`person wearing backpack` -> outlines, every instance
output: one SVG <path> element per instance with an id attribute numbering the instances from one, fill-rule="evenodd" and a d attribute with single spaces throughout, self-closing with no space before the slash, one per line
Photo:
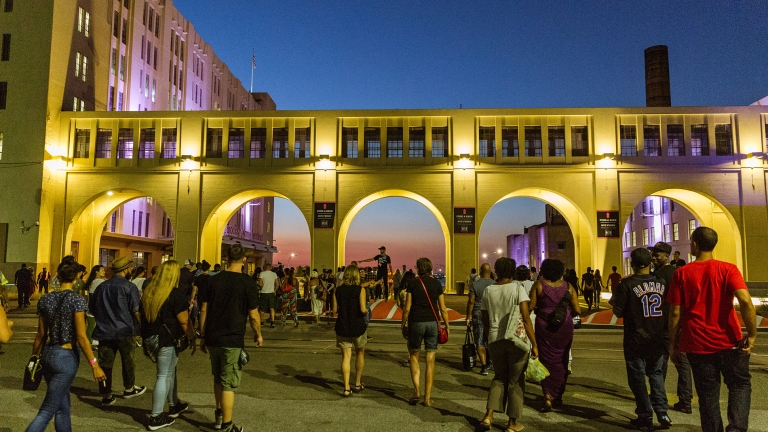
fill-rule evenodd
<path id="1" fill-rule="evenodd" d="M 529 309 L 536 311 L 535 331 L 538 344 L 539 360 L 550 371 L 550 376 L 541 381 L 542 390 L 545 400 L 541 411 L 547 412 L 562 405 L 562 397 L 567 383 L 569 354 L 573 339 L 574 329 L 572 316 L 581 313 L 576 292 L 563 278 L 565 266 L 561 260 L 547 259 L 542 262 L 540 269 L 540 277 L 534 284 L 531 291 Z"/>
<path id="2" fill-rule="evenodd" d="M 581 288 L 583 295 L 589 311 L 591 311 L 594 298 L 595 286 L 595 279 L 592 268 L 587 266 L 587 271 L 582 275 Z"/>

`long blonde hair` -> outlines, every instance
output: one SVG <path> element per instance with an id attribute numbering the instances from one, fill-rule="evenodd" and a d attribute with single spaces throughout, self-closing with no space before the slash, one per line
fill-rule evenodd
<path id="1" fill-rule="evenodd" d="M 351 264 L 346 266 L 343 274 L 343 285 L 360 285 L 360 272 L 358 266 L 355 264 Z"/>
<path id="2" fill-rule="evenodd" d="M 180 275 L 180 267 L 178 261 L 170 260 L 163 263 L 160 267 L 157 273 L 153 277 L 150 283 L 144 291 L 141 301 L 145 317 L 148 322 L 154 322 L 158 317 L 161 308 L 168 298 L 172 290 L 178 286 Z"/>

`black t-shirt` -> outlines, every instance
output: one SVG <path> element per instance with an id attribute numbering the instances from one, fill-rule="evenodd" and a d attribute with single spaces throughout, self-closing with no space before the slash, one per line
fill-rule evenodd
<path id="1" fill-rule="evenodd" d="M 651 273 L 663 280 L 666 287 L 669 287 L 672 277 L 677 268 L 670 264 L 664 266 Z"/>
<path id="2" fill-rule="evenodd" d="M 589 273 L 586 273 L 582 275 L 583 288 L 585 290 L 591 290 L 595 289 L 595 283 L 594 285 L 595 280 L 594 275 Z"/>
<path id="3" fill-rule="evenodd" d="M 179 283 L 178 287 L 188 299 L 191 294 L 193 281 L 195 280 L 195 272 L 188 270 L 185 268 L 181 268 L 180 272 L 180 276 Z"/>
<path id="4" fill-rule="evenodd" d="M 439 314 L 438 300 L 439 296 L 443 294 L 444 289 L 440 283 L 435 279 L 431 277 L 424 277 L 410 280 L 406 288 L 407 292 L 411 294 L 412 298 L 412 302 L 408 320 L 412 322 L 426 322 L 435 321 L 435 314 Z M 434 308 L 434 313 L 429 303 L 424 287 L 426 287 Z M 424 288 L 422 285 L 423 280 Z"/>
<path id="5" fill-rule="evenodd" d="M 388 273 L 388 264 L 391 264 L 391 259 L 389 255 L 383 254 L 379 254 L 372 259 L 378 263 L 377 274 L 377 278 L 385 277 Z"/>
<path id="6" fill-rule="evenodd" d="M 177 319 L 178 314 L 188 310 L 188 302 L 185 295 L 178 289 L 172 289 L 168 298 L 161 308 L 158 318 L 153 323 L 148 323 L 142 303 L 140 306 L 141 324 L 141 329 L 142 337 L 148 337 L 154 334 L 160 335 L 159 342 L 161 347 L 174 346 L 173 340 L 178 338 L 184 335 L 184 331 Z M 163 328 L 163 324 L 167 327 L 167 331 Z"/>
<path id="7" fill-rule="evenodd" d="M 362 289 L 360 285 L 342 285 L 337 288 L 335 293 L 337 305 L 338 317 L 335 326 L 335 331 L 338 336 L 355 338 L 360 336 L 365 333 L 367 326 L 365 319 L 367 313 L 361 313 L 359 301 L 360 294 Z"/>
<path id="8" fill-rule="evenodd" d="M 194 284 L 198 289 L 197 293 L 198 299 L 201 298 L 201 294 L 203 291 L 207 291 L 211 275 L 203 273 L 197 276 L 194 280 Z"/>
<path id="9" fill-rule="evenodd" d="M 660 355 L 668 353 L 668 334 L 667 329 L 668 307 L 665 301 L 667 290 L 664 280 L 653 275 L 632 275 L 622 279 L 609 302 L 613 307 L 622 309 L 624 321 L 624 348 L 625 356 L 630 358 Z"/>
<path id="10" fill-rule="evenodd" d="M 249 311 L 256 309 L 258 305 L 258 292 L 256 282 L 249 276 L 239 272 L 223 271 L 209 278 L 208 288 L 199 297 L 200 304 L 207 303 L 207 315 L 204 332 L 206 345 L 219 347 L 236 348 L 244 348 L 245 327 L 248 321 Z"/>

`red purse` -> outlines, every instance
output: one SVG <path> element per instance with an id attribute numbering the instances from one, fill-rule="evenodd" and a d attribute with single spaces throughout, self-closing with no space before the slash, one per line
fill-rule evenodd
<path id="1" fill-rule="evenodd" d="M 427 298 L 436 320 L 438 327 L 438 343 L 443 344 L 447 343 L 449 336 L 447 330 L 440 325 L 440 322 L 433 305 L 431 299 L 422 279 L 420 277 L 419 279 L 425 291 Z"/>

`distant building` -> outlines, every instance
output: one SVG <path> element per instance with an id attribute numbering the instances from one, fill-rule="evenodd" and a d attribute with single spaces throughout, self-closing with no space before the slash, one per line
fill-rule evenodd
<path id="1" fill-rule="evenodd" d="M 624 227 L 622 242 L 623 246 L 623 265 L 624 275 L 632 272 L 630 265 L 630 253 L 634 248 L 652 246 L 657 242 L 662 241 L 671 245 L 673 251 L 680 251 L 680 258 L 687 262 L 691 262 L 690 245 L 690 234 L 700 225 L 692 213 L 678 203 L 670 199 L 656 196 L 649 196 L 644 199 L 632 212 Z"/>
<path id="2" fill-rule="evenodd" d="M 543 259 L 556 259 L 565 263 L 566 268 L 574 268 L 575 258 L 574 238 L 572 232 L 565 219 L 555 208 L 548 204 L 544 207 L 546 218 L 544 223 L 525 228 L 523 234 L 513 234 L 507 236 L 507 256 L 515 260 L 518 265 L 532 266 L 539 268 Z"/>
<path id="3" fill-rule="evenodd" d="M 222 243 L 221 257 L 227 257 L 226 253 L 229 246 L 235 243 L 239 243 L 250 252 L 248 256 L 247 269 L 250 275 L 257 266 L 263 268 L 265 263 L 273 263 L 272 258 L 274 253 L 278 251 L 274 244 L 273 234 L 274 216 L 274 197 L 268 197 L 251 201 L 242 206 L 232 217 L 225 228 Z"/>

